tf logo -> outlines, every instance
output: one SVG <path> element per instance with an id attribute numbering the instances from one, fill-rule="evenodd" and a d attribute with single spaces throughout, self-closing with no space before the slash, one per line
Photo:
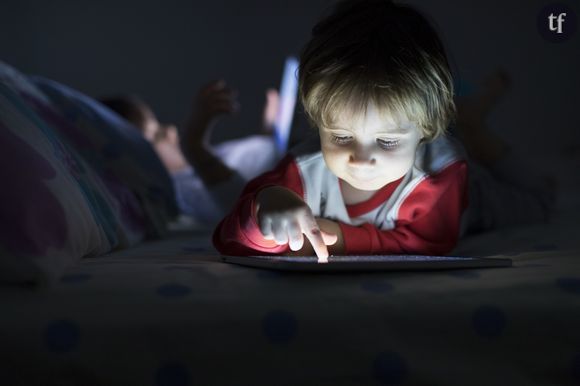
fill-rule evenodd
<path id="1" fill-rule="evenodd" d="M 557 31 L 558 35 L 562 33 L 562 24 L 567 13 L 563 12 L 556 17 L 552 12 L 549 16 L 549 27 L 550 31 Z M 557 20 L 557 27 L 554 26 L 554 20 Z"/>
<path id="2" fill-rule="evenodd" d="M 568 40 L 573 36 L 576 31 L 577 25 L 576 13 L 566 4 L 560 3 L 556 3 L 545 6 L 539 13 L 537 21 L 537 26 L 541 35 L 547 40 L 551 42 L 563 42 Z"/>

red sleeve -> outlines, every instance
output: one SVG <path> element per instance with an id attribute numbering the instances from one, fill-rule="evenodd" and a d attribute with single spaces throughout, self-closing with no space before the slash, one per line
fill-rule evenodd
<path id="1" fill-rule="evenodd" d="M 465 161 L 456 161 L 437 174 L 429 176 L 418 184 L 417 186 L 402 203 L 394 229 L 385 231 L 377 228 L 371 224 L 365 224 L 358 227 L 340 223 L 344 242 L 345 254 L 406 254 L 443 255 L 450 252 L 455 246 L 458 241 L 461 215 L 468 203 L 467 190 L 467 165 Z"/>
<path id="2" fill-rule="evenodd" d="M 259 229 L 255 209 L 255 199 L 258 192 L 269 186 L 280 186 L 288 188 L 302 197 L 304 191 L 302 181 L 297 166 L 293 157 L 288 155 L 271 171 L 263 174 L 250 181 L 246 186 L 231 213 L 224 218 L 218 225 L 213 234 L 213 244 L 221 254 L 232 255 L 273 254 L 282 254 L 290 250 L 288 245 L 278 245 L 272 240 L 264 239 Z"/>

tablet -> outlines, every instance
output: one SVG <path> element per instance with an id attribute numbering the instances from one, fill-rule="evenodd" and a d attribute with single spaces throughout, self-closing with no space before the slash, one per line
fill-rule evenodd
<path id="1" fill-rule="evenodd" d="M 298 80 L 297 76 L 298 72 L 299 62 L 296 57 L 286 57 L 279 94 L 279 106 L 276 118 L 274 124 L 274 133 L 276 148 L 279 154 L 285 154 L 288 149 L 289 142 L 298 91 Z"/>
<path id="2" fill-rule="evenodd" d="M 479 268 L 508 267 L 512 266 L 512 260 L 508 258 L 460 257 L 452 256 L 407 255 L 350 255 L 346 256 L 330 256 L 327 263 L 318 263 L 317 256 L 222 256 L 222 262 L 260 268 L 289 271 L 341 272 L 374 271 L 437 270 Z"/>

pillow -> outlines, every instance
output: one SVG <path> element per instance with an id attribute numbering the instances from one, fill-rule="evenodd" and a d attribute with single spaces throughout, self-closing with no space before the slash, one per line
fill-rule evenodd
<path id="1" fill-rule="evenodd" d="M 19 96 L 13 89 L 0 82 L 0 180 L 2 184 L 0 191 L 0 282 L 48 282 L 58 278 L 66 266 L 84 256 L 95 256 L 109 252 L 118 242 L 115 227 L 115 220 L 108 197 L 101 193 L 106 190 L 94 189 L 98 184 L 82 159 L 68 150 L 53 132 Z"/>
<path id="2" fill-rule="evenodd" d="M 84 136 L 81 130 L 62 117 L 49 106 L 29 95 L 25 94 L 21 97 L 59 137 L 67 146 L 70 151 L 76 154 L 82 154 L 81 158 L 87 163 L 86 170 L 92 174 L 90 184 L 92 188 L 100 191 L 102 196 L 108 196 L 107 202 L 99 202 L 98 205 L 111 207 L 112 215 L 115 219 L 102 225 L 116 233 L 118 239 L 114 247 L 119 248 L 129 247 L 143 240 L 145 236 L 147 225 L 147 220 L 142 206 L 138 198 L 127 185 L 122 182 L 114 173 L 96 158 L 90 156 L 94 153 L 92 143 Z"/>
<path id="3" fill-rule="evenodd" d="M 5 84 L 21 95 L 27 95 L 42 103 L 50 106 L 51 104 L 50 100 L 29 80 L 27 76 L 0 60 L 0 82 Z"/>
<path id="4" fill-rule="evenodd" d="M 160 237 L 166 233 L 167 223 L 178 214 L 174 188 L 170 176 L 152 147 L 134 126 L 95 100 L 83 94 L 54 81 L 40 77 L 30 77 L 31 81 L 46 95 L 64 118 L 80 131 L 82 139 L 77 139 L 75 146 L 82 140 L 86 142 L 82 153 L 89 164 L 98 170 L 105 170 L 108 175 L 127 185 L 137 196 L 147 215 L 149 236 Z"/>
<path id="5" fill-rule="evenodd" d="M 108 213 L 107 216 L 100 216 L 100 224 L 110 236 L 113 248 L 121 248 L 133 245 L 143 240 L 145 233 L 146 221 L 142 207 L 136 195 L 118 178 L 111 171 L 103 167 L 97 160 L 91 163 L 93 167 L 85 166 L 86 174 L 82 181 L 82 186 L 85 190 L 90 189 L 99 193 L 100 199 L 91 203 L 97 213 Z M 76 127 L 58 113 L 50 100 L 25 76 L 13 68 L 4 63 L 0 62 L 0 83 L 4 83 L 9 88 L 20 96 L 52 130 L 50 135 L 56 135 L 70 151 L 76 155 L 81 154 L 86 158 L 90 157 L 92 145 L 80 129 Z"/>

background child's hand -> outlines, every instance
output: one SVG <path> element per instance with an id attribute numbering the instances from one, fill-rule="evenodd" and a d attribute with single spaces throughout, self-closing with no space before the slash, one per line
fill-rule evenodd
<path id="1" fill-rule="evenodd" d="M 274 129 L 274 125 L 276 120 L 279 108 L 279 92 L 275 89 L 268 89 L 266 92 L 266 101 L 264 106 L 263 115 L 262 129 L 263 133 L 268 134 L 272 133 Z"/>
<path id="2" fill-rule="evenodd" d="M 194 168 L 206 186 L 214 186 L 231 178 L 236 172 L 228 167 L 224 162 L 211 151 L 210 138 L 211 132 L 217 117 L 223 114 L 235 113 L 240 109 L 237 100 L 237 92 L 229 88 L 223 80 L 212 82 L 201 88 L 194 102 L 190 120 L 184 132 L 183 139 L 180 143 L 184 154 L 188 161 Z"/>
<path id="3" fill-rule="evenodd" d="M 153 145 L 158 155 L 162 160 L 167 169 L 172 173 L 179 171 L 188 167 L 188 163 L 180 148 L 178 131 L 176 127 L 172 125 L 160 125 L 154 139 Z"/>
<path id="4" fill-rule="evenodd" d="M 288 245 L 292 251 L 300 250 L 304 244 L 303 234 L 309 241 L 320 261 L 326 261 L 329 255 L 327 246 L 337 242 L 337 235 L 321 231 L 316 220 L 307 204 L 295 193 L 285 188 L 275 186 L 263 189 L 257 196 L 257 215 L 259 227 L 265 239 L 273 240 L 279 245 Z"/>
<path id="5" fill-rule="evenodd" d="M 199 90 L 193 104 L 191 122 L 188 135 L 200 141 L 203 141 L 214 125 L 217 118 L 224 114 L 230 114 L 239 111 L 240 106 L 237 100 L 237 92 L 229 87 L 224 80 L 219 80 L 208 83 Z"/>

